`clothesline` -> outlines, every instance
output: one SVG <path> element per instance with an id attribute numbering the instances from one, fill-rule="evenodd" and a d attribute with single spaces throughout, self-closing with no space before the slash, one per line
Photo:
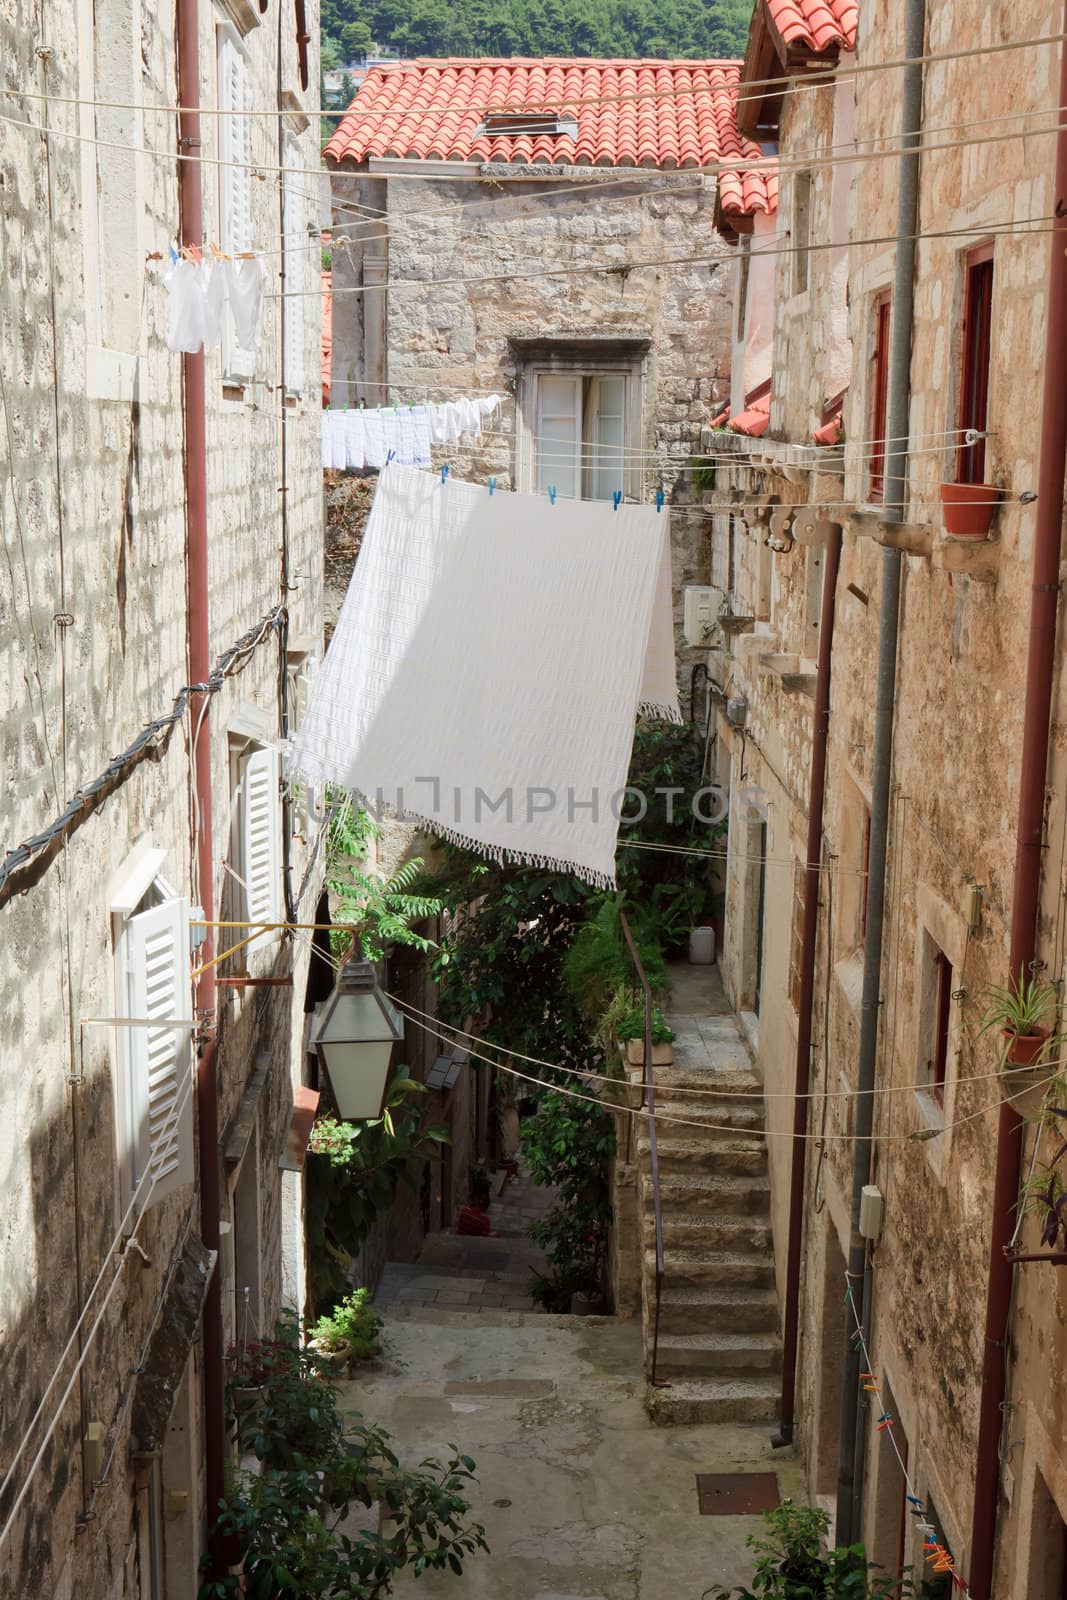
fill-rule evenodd
<path id="1" fill-rule="evenodd" d="M 381 469 L 393 460 L 404 466 L 431 467 L 431 447 L 458 441 L 465 435 L 480 436 L 485 422 L 501 409 L 504 397 L 493 392 L 487 396 L 468 397 L 442 403 L 335 410 L 329 407 L 322 412 L 322 465 L 324 469 L 345 470 Z"/>
<path id="2" fill-rule="evenodd" d="M 224 339 L 226 305 L 232 314 L 235 343 L 240 351 L 251 354 L 259 349 L 262 336 L 262 320 L 266 267 L 258 255 L 236 259 L 189 259 L 171 249 L 172 264 L 164 279 L 170 298 L 170 316 L 166 342 L 169 349 L 175 352 L 194 354 L 204 347 L 219 347 Z"/>

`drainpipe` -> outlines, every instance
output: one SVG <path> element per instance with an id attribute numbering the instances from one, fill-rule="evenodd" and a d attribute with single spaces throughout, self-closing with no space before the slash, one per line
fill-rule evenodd
<path id="1" fill-rule="evenodd" d="M 832 648 L 837 582 L 842 541 L 841 525 L 829 521 L 822 526 L 826 529 L 808 811 L 808 827 L 800 967 L 800 982 L 788 1244 L 783 1335 L 783 1371 L 779 1430 L 771 1439 L 776 1448 L 793 1442 L 801 1264 L 802 1255 L 810 1065 L 827 750 L 829 730 Z"/>
<path id="2" fill-rule="evenodd" d="M 1056 661 L 1056 638 L 1067 444 L 1067 135 L 1062 130 L 1057 139 L 1043 402 L 1015 870 L 1010 936 L 1009 981 L 1014 984 L 1032 972 L 1036 951 L 1052 694 Z M 974 1600 L 991 1600 L 999 1498 L 999 1451 L 1007 1377 L 1007 1347 L 1013 1267 L 1005 1253 L 1014 1225 L 1022 1155 L 1022 1121 L 1007 1101 L 1001 1106 L 994 1187 L 970 1561 L 969 1591 Z M 1060 104 L 1067 104 L 1067 48 L 1061 49 Z M 1063 30 L 1067 34 L 1067 5 Z"/>
<path id="3" fill-rule="evenodd" d="M 901 551 L 883 545 L 864 961 L 856 1104 L 848 1280 L 854 1299 L 862 1289 L 860 1317 L 865 1336 L 869 1335 L 872 1279 L 865 1240 L 859 1231 L 860 1200 L 871 1175 L 873 1112 L 880 1018 L 884 913 L 902 565 Z M 888 405 L 884 522 L 903 523 L 907 483 L 911 362 L 922 111 L 926 0 L 907 0 L 904 72 Z M 847 1315 L 839 1447 L 836 1543 L 847 1545 L 860 1540 L 867 1423 L 867 1409 L 860 1405 L 861 1356 Z"/>
<path id="4" fill-rule="evenodd" d="M 205 371 L 203 350 L 183 357 L 183 409 L 185 465 L 188 649 L 190 683 L 206 684 L 210 673 Z M 177 0 L 179 131 L 179 192 L 182 243 L 200 247 L 203 242 L 200 149 L 198 0 Z M 219 1253 L 220 1193 L 215 975 L 210 964 L 199 978 L 196 1001 L 198 1014 L 207 1021 L 209 1035 L 199 1055 L 196 1086 L 202 1240 L 209 1250 Z M 225 1489 L 224 1360 L 220 1274 L 217 1263 L 208 1286 L 203 1313 L 203 1370 L 205 1481 L 208 1526 L 212 1524 Z M 202 963 L 210 961 L 213 906 L 212 788 L 210 694 L 193 694 L 190 703 L 197 819 L 196 847 L 200 902 L 208 929 L 208 940 L 201 954 Z"/>

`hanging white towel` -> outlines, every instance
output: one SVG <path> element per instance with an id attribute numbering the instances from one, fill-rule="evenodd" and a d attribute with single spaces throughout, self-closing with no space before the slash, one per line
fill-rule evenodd
<path id="1" fill-rule="evenodd" d="M 348 463 L 348 448 L 346 419 L 347 413 L 331 412 L 333 420 L 332 435 L 333 448 L 332 461 L 333 467 L 338 470 L 346 470 Z"/>
<path id="2" fill-rule="evenodd" d="M 334 428 L 333 421 L 334 413 L 327 407 L 322 410 L 322 467 L 324 470 L 333 468 L 333 446 Z"/>
<path id="3" fill-rule="evenodd" d="M 369 468 L 379 469 L 385 465 L 386 451 L 383 427 L 383 418 L 380 410 L 368 408 L 364 413 L 364 437 L 365 465 Z"/>
<path id="4" fill-rule="evenodd" d="M 362 472 L 365 462 L 365 440 L 364 413 L 360 408 L 347 409 L 343 415 L 343 424 L 345 467 Z"/>
<path id="5" fill-rule="evenodd" d="M 226 283 L 222 262 L 210 262 L 204 259 L 199 269 L 199 281 L 204 301 L 204 347 L 217 348 L 221 345 L 223 334 L 226 294 Z"/>
<path id="6" fill-rule="evenodd" d="M 449 408 L 447 403 L 442 403 L 429 406 L 430 418 L 431 438 L 434 443 L 445 443 L 452 437 L 449 432 Z"/>
<path id="7" fill-rule="evenodd" d="M 228 260 L 223 263 L 226 280 L 227 297 L 233 316 L 237 344 L 244 351 L 258 351 L 260 344 L 266 267 L 261 257 L 257 256 L 241 261 Z"/>
<path id="8" fill-rule="evenodd" d="M 569 871 L 605 887 L 614 885 L 616 835 L 638 707 L 680 721 L 674 670 L 667 517 L 650 507 L 582 502 L 550 502 L 392 465 L 381 474 L 367 531 L 338 624 L 296 738 L 292 765 L 314 785 L 339 784 L 482 853 Z"/>
<path id="9" fill-rule="evenodd" d="M 404 465 L 415 465 L 415 442 L 414 425 L 410 408 L 402 408 L 397 415 L 398 442 L 396 456 L 397 461 Z"/>
<path id="10" fill-rule="evenodd" d="M 429 407 L 422 405 L 412 408 L 412 421 L 414 436 L 414 465 L 425 468 L 431 465 L 431 429 Z"/>
<path id="11" fill-rule="evenodd" d="M 170 351 L 193 354 L 199 351 L 203 345 L 205 332 L 205 310 L 203 288 L 199 267 L 180 257 L 171 267 L 163 281 L 170 294 L 169 324 L 166 342 Z"/>

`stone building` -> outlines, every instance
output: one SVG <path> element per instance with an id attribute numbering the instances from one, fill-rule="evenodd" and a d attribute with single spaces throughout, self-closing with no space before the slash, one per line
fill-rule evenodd
<path id="1" fill-rule="evenodd" d="M 715 213 L 743 220 L 769 205 L 765 182 L 730 170 L 717 186 L 699 168 L 758 152 L 738 134 L 735 118 L 736 62 L 424 60 L 371 70 L 326 150 L 334 203 L 332 404 L 375 406 L 500 393 L 504 414 L 473 446 L 434 457 L 460 475 L 529 491 L 568 497 L 650 499 L 661 486 L 678 512 L 673 524 L 675 590 L 708 577 L 705 521 L 687 513 L 694 497 L 680 465 L 698 449 L 701 429 L 727 392 L 731 359 L 732 254 L 715 231 Z M 682 684 L 694 658 L 678 630 Z"/>
<path id="2" fill-rule="evenodd" d="M 240 924 L 314 919 L 321 874 L 312 825 L 282 792 L 278 754 L 321 646 L 320 349 L 315 185 L 317 64 L 290 8 L 237 0 L 161 9 L 123 0 L 59 0 L 45 8 L 7 7 L 0 23 L 4 69 L 0 196 L 5 268 L 0 300 L 1 501 L 6 562 L 0 582 L 0 708 L 7 807 L 0 913 L 6 962 L 2 1011 L 0 1321 L 0 1590 L 24 1596 L 193 1597 L 221 1461 L 207 1459 L 220 1430 L 224 1347 L 269 1329 L 281 1305 L 303 1302 L 301 1132 L 309 1114 L 304 1045 L 309 939 L 263 930 L 219 967 L 211 996 L 204 964 L 245 936 Z M 228 308 L 221 349 L 184 357 L 167 348 L 169 251 L 201 236 L 206 250 L 262 252 L 267 270 L 260 346 L 243 352 Z M 206 439 L 206 571 L 192 544 L 199 439 Z M 203 105 L 199 140 L 184 117 L 179 161 L 178 83 L 189 106 Z M 203 379 L 203 430 L 183 403 Z"/>
<path id="3" fill-rule="evenodd" d="M 850 1527 L 883 1566 L 921 1565 L 924 1523 L 976 1600 L 1059 1595 L 1067 1558 L 1062 1309 L 1053 1266 L 1024 1259 L 1040 1251 L 1033 1198 L 1056 1146 L 1029 1123 L 1006 1199 L 993 1186 L 1017 1135 L 1000 1124 L 999 1039 L 979 1032 L 989 985 L 1009 986 L 1020 790 L 1041 427 L 1039 389 L 1046 367 L 1050 219 L 1057 211 L 1054 138 L 998 139 L 1000 110 L 1031 117 L 1057 102 L 1060 12 L 1049 4 L 1018 13 L 965 0 L 927 8 L 922 51 L 905 42 L 905 7 L 864 0 L 857 7 L 760 0 L 742 78 L 741 128 L 780 140 L 781 172 L 771 387 L 762 419 L 743 415 L 750 395 L 736 377 L 724 433 L 717 433 L 712 579 L 727 596 L 710 668 L 725 692 L 717 727 L 721 774 L 763 787 L 767 817 L 731 832 L 723 971 L 762 1068 L 767 1104 L 780 1307 L 790 1317 L 789 1243 L 795 1151 L 804 1150 L 796 1424 L 811 1491 L 832 1506 L 859 1485 Z M 889 504 L 892 337 L 902 308 L 894 296 L 900 164 L 895 152 L 902 126 L 900 69 L 849 76 L 853 49 L 859 67 L 923 55 L 922 118 L 928 131 L 919 174 L 903 516 Z M 839 1449 L 849 1311 L 842 1305 L 850 1253 L 865 1247 L 852 1206 L 863 1098 L 858 1096 L 866 948 L 880 933 L 871 1181 L 884 1200 L 884 1220 L 865 1235 L 872 1387 L 860 1387 L 854 1456 Z M 838 548 L 818 890 L 810 1050 L 798 1049 L 816 658 L 826 631 L 819 567 Z M 875 926 L 872 812 L 882 579 L 897 551 L 901 565 L 883 918 Z M 1056 666 L 1034 972 L 1062 982 L 1063 682 Z M 978 500 L 984 483 L 1001 491 L 989 536 L 964 541 L 947 530 L 940 485 Z M 1007 1310 L 991 1312 L 1008 1242 L 1024 1258 L 1010 1264 Z M 796 1144 L 790 1097 L 802 1066 L 811 1079 Z M 737 307 L 741 330 L 768 314 L 751 303 Z"/>

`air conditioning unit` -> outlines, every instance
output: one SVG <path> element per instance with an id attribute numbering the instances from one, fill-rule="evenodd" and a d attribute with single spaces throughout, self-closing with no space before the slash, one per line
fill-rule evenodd
<path id="1" fill-rule="evenodd" d="M 687 644 L 695 648 L 707 647 L 712 643 L 725 597 L 724 590 L 711 586 L 687 586 L 684 590 L 683 630 Z"/>

